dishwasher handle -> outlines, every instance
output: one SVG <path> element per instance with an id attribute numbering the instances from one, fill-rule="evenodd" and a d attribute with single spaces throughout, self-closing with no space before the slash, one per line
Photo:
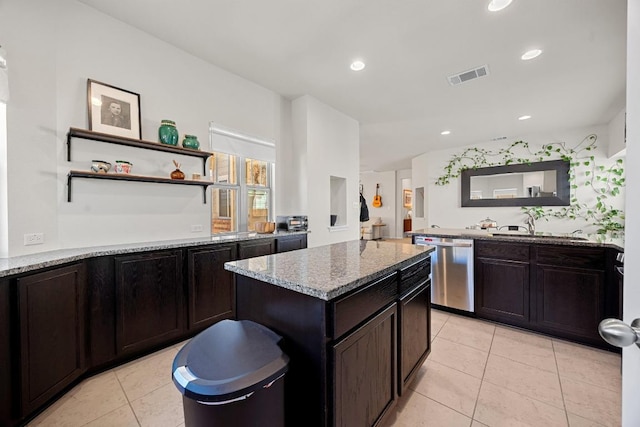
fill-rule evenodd
<path id="1" fill-rule="evenodd" d="M 434 246 L 451 247 L 472 247 L 471 243 L 450 242 L 430 242 L 424 244 Z"/>

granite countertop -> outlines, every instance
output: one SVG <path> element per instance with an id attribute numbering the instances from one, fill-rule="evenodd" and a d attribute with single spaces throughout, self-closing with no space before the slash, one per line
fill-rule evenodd
<path id="1" fill-rule="evenodd" d="M 427 258 L 434 248 L 430 246 L 419 246 L 403 243 L 366 240 L 356 240 L 328 245 L 225 263 L 225 268 L 235 273 L 328 301 L 362 285 L 413 263 Z"/>
<path id="2" fill-rule="evenodd" d="M 272 238 L 280 236 L 299 234 L 304 234 L 308 232 L 280 232 L 264 234 L 253 232 L 239 232 L 194 239 L 186 239 L 136 243 L 68 249 L 63 249 L 7 258 L 0 258 L 0 278 L 12 275 L 63 264 L 93 257 L 114 255 L 148 251 L 188 247 L 201 246 L 258 239 Z"/>
<path id="3" fill-rule="evenodd" d="M 614 238 L 598 234 L 580 234 L 573 236 L 570 234 L 552 233 L 542 233 L 538 232 L 535 236 L 530 236 L 526 233 L 513 231 L 501 231 L 494 229 L 483 230 L 473 229 L 434 228 L 410 231 L 406 234 L 449 238 L 463 238 L 481 240 L 501 240 L 515 242 L 574 246 L 611 247 L 624 252 L 624 238 Z"/>

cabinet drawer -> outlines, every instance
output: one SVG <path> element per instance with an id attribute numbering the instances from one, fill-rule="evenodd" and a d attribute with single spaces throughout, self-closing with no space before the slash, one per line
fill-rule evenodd
<path id="1" fill-rule="evenodd" d="M 375 313 L 386 305 L 394 300 L 397 294 L 397 272 L 379 279 L 362 288 L 337 300 L 330 305 L 334 316 L 329 316 L 334 320 L 328 329 L 332 339 L 336 339 Z"/>
<path id="2" fill-rule="evenodd" d="M 429 278 L 430 272 L 430 264 L 431 266 L 430 258 L 419 261 L 400 270 L 400 286 L 399 293 L 403 294 L 417 285 L 424 283 Z"/>
<path id="3" fill-rule="evenodd" d="M 494 242 L 480 241 L 476 240 L 474 249 L 476 257 L 497 258 L 506 260 L 523 261 L 529 262 L 530 252 L 530 246 L 526 244 L 518 244 L 503 242 Z"/>
<path id="4" fill-rule="evenodd" d="M 536 249 L 537 253 L 536 258 L 538 264 L 556 265 L 566 267 L 584 268 L 596 270 L 605 270 L 606 257 L 604 248 L 592 248 L 572 246 L 548 246 L 538 245 Z"/>

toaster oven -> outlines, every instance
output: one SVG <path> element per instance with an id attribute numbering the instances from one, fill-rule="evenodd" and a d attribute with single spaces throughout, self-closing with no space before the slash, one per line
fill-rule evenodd
<path id="1" fill-rule="evenodd" d="M 301 215 L 293 215 L 289 216 L 277 216 L 276 222 L 278 230 L 287 231 L 307 231 L 308 224 L 308 220 L 307 216 Z"/>

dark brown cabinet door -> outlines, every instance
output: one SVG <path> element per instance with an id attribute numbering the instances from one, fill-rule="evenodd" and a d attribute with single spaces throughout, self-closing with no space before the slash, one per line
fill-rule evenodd
<path id="1" fill-rule="evenodd" d="M 22 414 L 27 414 L 36 409 L 81 375 L 85 368 L 85 317 L 84 310 L 85 288 L 85 277 L 83 263 L 69 266 L 16 279 L 19 301 L 20 340 L 21 400 Z"/>
<path id="2" fill-rule="evenodd" d="M 397 396 L 397 370 L 396 347 L 397 315 L 396 304 L 394 303 L 333 346 L 332 353 L 334 374 L 333 378 L 335 389 L 333 404 L 334 408 L 334 423 L 336 427 L 369 426 L 376 424 L 395 403 Z"/>
<path id="3" fill-rule="evenodd" d="M 516 325 L 527 325 L 530 321 L 530 292 L 529 263 L 506 260 L 477 258 L 475 265 L 475 311 L 481 317 Z"/>
<path id="4" fill-rule="evenodd" d="M 233 273 L 224 269 L 224 262 L 236 260 L 236 244 L 215 246 L 209 248 L 187 250 L 189 279 L 188 284 L 188 316 L 189 330 L 201 329 L 211 325 L 222 319 L 233 318 L 235 309 L 235 292 L 233 278 Z"/>
<path id="5" fill-rule="evenodd" d="M 604 271 L 555 266 L 538 265 L 536 270 L 537 282 L 537 324 L 543 330 L 555 335 L 601 345 L 602 341 L 598 333 L 598 324 L 605 318 L 604 289 Z"/>
<path id="6" fill-rule="evenodd" d="M 238 258 L 243 259 L 273 254 L 275 253 L 276 246 L 275 243 L 275 239 L 257 239 L 252 241 L 240 242 L 238 245 Z"/>
<path id="7" fill-rule="evenodd" d="M 15 371 L 12 366 L 13 361 L 11 339 L 11 318 L 10 289 L 8 280 L 0 280 L 0 425 L 11 425 L 10 421 L 13 415 L 12 412 L 14 402 L 13 399 L 14 393 L 11 386 L 16 383 L 11 373 Z"/>
<path id="8" fill-rule="evenodd" d="M 168 341 L 181 335 L 185 329 L 185 320 L 182 272 L 182 258 L 180 250 L 176 250 L 119 257 L 115 257 L 116 283 L 116 342 L 118 354 L 129 353 L 145 350 Z"/>
<path id="9" fill-rule="evenodd" d="M 430 282 L 425 282 L 401 298 L 398 305 L 399 331 L 399 395 L 406 390 L 430 352 L 430 338 L 431 334 L 430 319 L 431 307 Z"/>
<path id="10" fill-rule="evenodd" d="M 306 233 L 302 235 L 297 235 L 282 237 L 278 237 L 276 243 L 277 249 L 277 253 L 281 253 L 305 248 L 307 247 L 307 238 Z"/>

